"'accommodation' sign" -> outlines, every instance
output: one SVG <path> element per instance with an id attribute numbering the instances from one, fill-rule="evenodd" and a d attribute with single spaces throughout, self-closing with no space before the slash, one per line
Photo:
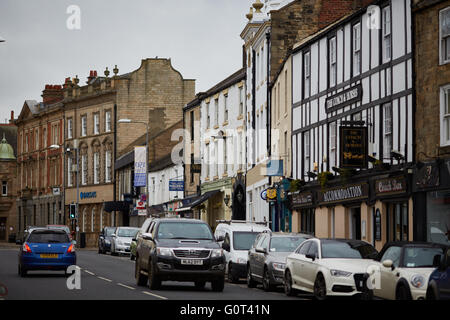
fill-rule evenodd
<path id="1" fill-rule="evenodd" d="M 338 202 L 358 200 L 363 199 L 368 197 L 368 186 L 367 182 L 362 184 L 354 185 L 325 190 L 318 192 L 318 197 L 319 203 L 325 204 Z"/>

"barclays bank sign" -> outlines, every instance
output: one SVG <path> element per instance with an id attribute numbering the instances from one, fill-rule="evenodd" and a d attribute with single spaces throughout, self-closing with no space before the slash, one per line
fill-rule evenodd
<path id="1" fill-rule="evenodd" d="M 96 198 L 97 196 L 96 192 L 80 192 L 80 198 L 81 200 L 85 199 L 89 199 Z"/>

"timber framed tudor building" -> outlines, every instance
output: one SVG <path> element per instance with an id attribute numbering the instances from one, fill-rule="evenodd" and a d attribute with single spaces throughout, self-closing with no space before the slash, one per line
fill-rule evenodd
<path id="1" fill-rule="evenodd" d="M 315 233 L 317 237 L 331 237 L 361 239 L 372 243 L 379 249 L 388 240 L 412 240 L 413 202 L 411 196 L 411 165 L 414 159 L 414 139 L 412 37 L 410 0 L 392 0 L 377 3 L 376 7 L 367 7 L 345 17 L 296 45 L 292 54 L 292 167 L 293 177 L 305 185 L 291 195 L 293 213 L 297 218 L 299 231 Z M 365 160 L 358 171 L 348 167 L 350 161 L 345 159 L 342 147 L 350 145 L 356 148 L 359 137 L 364 148 L 359 155 Z M 349 132 L 358 136 L 348 136 Z"/>

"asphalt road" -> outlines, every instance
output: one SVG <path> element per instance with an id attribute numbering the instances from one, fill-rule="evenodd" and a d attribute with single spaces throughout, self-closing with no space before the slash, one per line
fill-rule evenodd
<path id="1" fill-rule="evenodd" d="M 273 292 L 264 292 L 260 286 L 252 289 L 247 288 L 245 281 L 237 284 L 226 283 L 224 292 L 212 292 L 209 282 L 203 289 L 196 289 L 193 283 L 171 282 L 164 282 L 160 290 L 150 290 L 146 287 L 138 287 L 135 282 L 134 275 L 135 262 L 126 257 L 120 257 L 108 255 L 100 255 L 96 251 L 82 250 L 77 251 L 77 263 L 81 270 L 81 289 L 68 290 L 66 283 L 67 279 L 62 271 L 30 271 L 27 277 L 22 278 L 18 275 L 17 266 L 19 247 L 15 248 L 0 248 L 0 281 L 8 290 L 7 296 L 0 299 L 15 300 L 25 300 L 29 299 L 44 300 L 134 300 L 183 300 L 187 301 L 194 300 L 289 300 L 310 299 L 310 296 L 287 297 L 281 287 Z"/>

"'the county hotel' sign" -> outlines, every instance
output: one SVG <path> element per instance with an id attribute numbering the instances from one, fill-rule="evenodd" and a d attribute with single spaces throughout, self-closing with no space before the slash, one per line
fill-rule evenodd
<path id="1" fill-rule="evenodd" d="M 362 87 L 359 83 L 359 85 L 355 86 L 343 91 L 336 94 L 326 99 L 325 105 L 327 112 L 331 112 L 348 105 L 361 100 L 362 96 Z"/>
<path id="2" fill-rule="evenodd" d="M 369 190 L 367 182 L 362 184 L 360 184 L 342 187 L 330 189 L 322 190 L 324 191 L 319 191 L 318 196 L 319 203 L 324 204 L 334 203 L 364 199 L 368 197 L 368 192 Z"/>

